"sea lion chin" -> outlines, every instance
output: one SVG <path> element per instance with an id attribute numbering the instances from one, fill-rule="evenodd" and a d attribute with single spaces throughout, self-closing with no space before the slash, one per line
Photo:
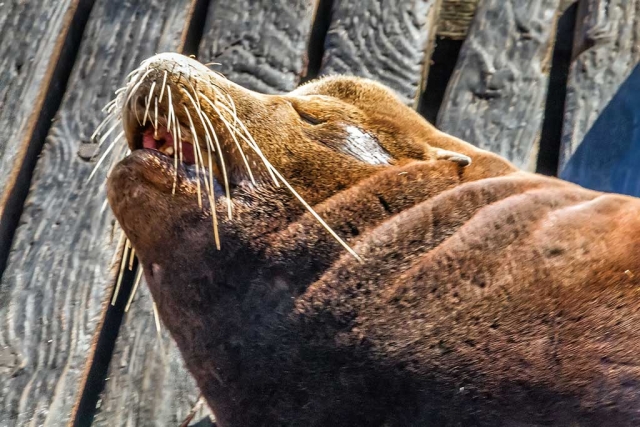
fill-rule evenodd
<path id="1" fill-rule="evenodd" d="M 640 270 L 640 200 L 590 191 L 562 181 L 522 172 L 503 159 L 436 130 L 379 83 L 352 77 L 328 76 L 283 95 L 261 95 L 240 87 L 188 57 L 163 53 L 146 60 L 116 100 L 131 153 L 114 168 L 108 180 L 108 201 L 138 256 L 161 319 L 171 333 L 220 426 L 427 426 L 632 425 L 640 412 L 640 303 L 638 297 Z"/>

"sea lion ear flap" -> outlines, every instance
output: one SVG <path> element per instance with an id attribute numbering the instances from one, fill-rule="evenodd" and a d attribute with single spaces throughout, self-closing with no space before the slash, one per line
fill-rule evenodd
<path id="1" fill-rule="evenodd" d="M 436 149 L 435 156 L 437 160 L 442 160 L 454 162 L 463 167 L 470 165 L 472 161 L 470 157 L 463 154 L 452 151 L 440 149 Z"/>

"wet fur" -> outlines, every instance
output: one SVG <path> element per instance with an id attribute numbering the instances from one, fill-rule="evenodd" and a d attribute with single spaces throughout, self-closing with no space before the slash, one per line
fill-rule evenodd
<path id="1" fill-rule="evenodd" d="M 118 165 L 109 179 L 109 201 L 141 261 L 157 308 L 222 427 L 245 426 L 515 426 L 558 425 L 610 426 L 633 425 L 640 414 L 640 200 L 594 192 L 554 179 L 521 172 L 504 160 L 437 131 L 378 84 L 351 78 L 330 78 L 307 85 L 285 97 L 254 98 L 241 91 L 236 102 L 245 115 L 274 112 L 256 120 L 250 130 L 267 156 L 337 233 L 347 241 L 364 262 L 349 255 L 287 191 L 263 180 L 257 187 L 238 185 L 233 195 L 234 218 L 220 217 L 221 252 L 214 247 L 208 202 L 199 210 L 191 180 L 179 174 L 179 192 L 171 195 L 172 161 L 138 150 Z M 347 119 L 376 136 L 395 160 L 391 166 L 371 166 L 313 144 L 318 128 L 299 122 L 301 112 L 328 123 L 322 136 L 340 141 L 339 127 L 329 127 Z M 436 149 L 452 150 L 472 157 L 471 167 L 436 159 Z M 264 108 L 264 103 L 279 106 L 292 102 L 295 111 Z M 219 212 L 225 212 L 222 188 L 218 188 Z M 319 93 L 325 98 L 304 98 Z"/>

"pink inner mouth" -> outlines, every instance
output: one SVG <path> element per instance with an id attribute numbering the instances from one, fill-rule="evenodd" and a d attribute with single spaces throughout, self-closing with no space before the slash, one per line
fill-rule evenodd
<path id="1" fill-rule="evenodd" d="M 174 157 L 177 153 L 182 152 L 182 161 L 186 164 L 195 164 L 195 159 L 194 148 L 191 142 L 182 140 L 182 143 L 175 143 L 173 136 L 169 133 L 165 127 L 159 127 L 156 132 L 152 126 L 150 126 L 143 132 L 142 144 L 144 149 L 150 149 L 158 151 L 170 157 Z"/>

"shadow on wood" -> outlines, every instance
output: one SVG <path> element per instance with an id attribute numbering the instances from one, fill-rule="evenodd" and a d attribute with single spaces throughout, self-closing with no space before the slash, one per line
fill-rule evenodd
<path id="1" fill-rule="evenodd" d="M 637 65 L 628 78 L 621 86 L 611 101 L 603 111 L 561 173 L 561 178 L 574 182 L 586 187 L 602 191 L 621 193 L 640 197 L 640 99 L 638 95 L 640 91 L 640 65 Z"/>

